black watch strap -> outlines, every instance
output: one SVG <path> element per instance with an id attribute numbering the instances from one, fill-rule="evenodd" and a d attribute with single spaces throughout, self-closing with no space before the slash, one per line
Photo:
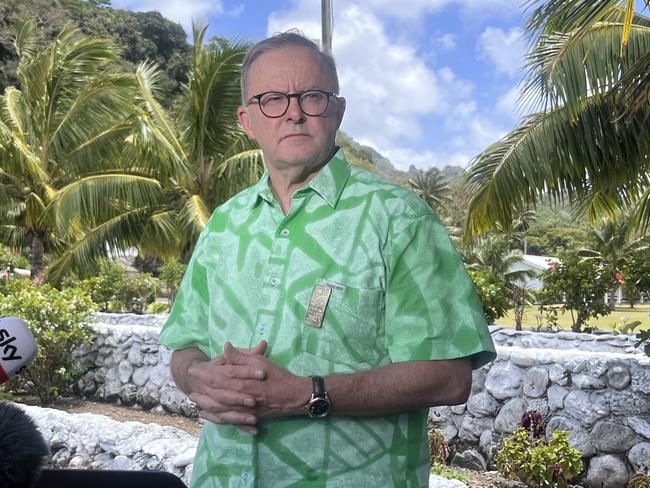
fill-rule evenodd
<path id="1" fill-rule="evenodd" d="M 311 376 L 313 385 L 313 392 L 314 396 L 324 396 L 326 393 L 324 380 L 321 376 L 313 375 L 315 376 Z"/>

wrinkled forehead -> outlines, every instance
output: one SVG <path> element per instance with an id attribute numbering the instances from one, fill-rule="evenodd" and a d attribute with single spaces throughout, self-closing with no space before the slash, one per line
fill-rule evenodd
<path id="1" fill-rule="evenodd" d="M 320 89 L 330 91 L 335 90 L 335 82 L 333 76 L 318 55 L 308 48 L 297 46 L 289 46 L 268 51 L 257 57 L 251 65 L 248 75 L 246 91 L 248 96 L 269 91 L 277 91 L 286 93 L 312 89 Z"/>

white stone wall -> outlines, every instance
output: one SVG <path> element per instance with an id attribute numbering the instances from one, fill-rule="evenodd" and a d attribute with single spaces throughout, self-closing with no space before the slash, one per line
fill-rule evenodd
<path id="1" fill-rule="evenodd" d="M 502 436 L 510 433 L 519 425 L 523 412 L 532 409 L 538 410 L 547 417 L 547 435 L 558 429 L 570 430 L 570 443 L 580 449 L 589 468 L 588 486 L 622 486 L 633 473 L 650 473 L 650 359 L 634 346 L 634 336 L 577 334 L 569 332 L 551 333 L 536 333 L 493 327 L 492 332 L 499 353 L 496 361 L 474 372 L 472 394 L 466 405 L 431 409 L 431 419 L 456 452 L 454 464 L 477 468 L 491 467 L 490 461 Z M 156 341 L 164 317 L 117 314 L 97 314 L 94 344 L 79 352 L 93 367 L 79 382 L 80 393 L 92 398 L 195 416 L 197 409 L 175 386 L 169 372 L 170 351 Z"/>
<path id="2" fill-rule="evenodd" d="M 33 419 L 49 446 L 52 455 L 50 466 L 62 468 L 120 470 L 160 470 L 169 472 L 181 478 L 187 485 L 190 481 L 194 457 L 198 442 L 197 438 L 181 430 L 170 427 L 132 421 L 120 422 L 105 416 L 87 413 L 81 414 L 71 414 L 60 410 L 21 405 Z"/>

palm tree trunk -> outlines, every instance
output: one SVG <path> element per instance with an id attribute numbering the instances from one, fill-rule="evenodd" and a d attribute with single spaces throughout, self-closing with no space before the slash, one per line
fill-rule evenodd
<path id="1" fill-rule="evenodd" d="M 33 235 L 32 239 L 31 248 L 31 268 L 30 277 L 32 280 L 38 276 L 42 272 L 43 268 L 44 240 L 44 233 L 41 231 L 36 231 Z"/>

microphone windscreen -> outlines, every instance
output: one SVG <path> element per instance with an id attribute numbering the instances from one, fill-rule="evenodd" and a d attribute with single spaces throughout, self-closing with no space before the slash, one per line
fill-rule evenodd
<path id="1" fill-rule="evenodd" d="M 0 383 L 6 381 L 22 371 L 33 361 L 37 353 L 37 346 L 34 338 L 29 329 L 23 320 L 17 317 L 0 318 Z"/>

